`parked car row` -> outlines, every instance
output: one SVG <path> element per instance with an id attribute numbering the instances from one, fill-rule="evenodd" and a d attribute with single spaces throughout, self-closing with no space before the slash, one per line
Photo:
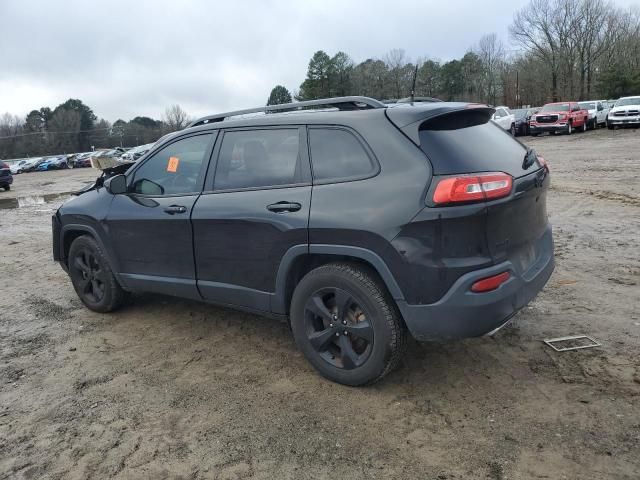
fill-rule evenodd
<path id="1" fill-rule="evenodd" d="M 127 149 L 120 147 L 112 149 L 104 149 L 87 152 L 39 157 L 7 160 L 3 163 L 11 174 L 14 175 L 36 171 L 43 171 L 72 168 L 84 168 L 94 166 L 94 164 L 98 167 L 112 161 L 114 163 L 135 161 L 147 152 L 154 143 L 151 143 Z"/>
<path id="2" fill-rule="evenodd" d="M 492 117 L 493 121 L 514 136 L 525 135 L 536 136 L 545 132 L 571 134 L 576 131 L 584 131 L 606 126 L 611 130 L 618 126 L 631 125 L 640 125 L 640 95 L 631 97 L 623 97 L 617 100 L 596 100 L 577 102 L 570 101 L 549 103 L 541 107 L 534 107 L 511 110 L 505 106 L 497 106 Z"/>

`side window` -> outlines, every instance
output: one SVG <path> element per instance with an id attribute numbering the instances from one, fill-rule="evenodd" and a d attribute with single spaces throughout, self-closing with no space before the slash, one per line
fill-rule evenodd
<path id="1" fill-rule="evenodd" d="M 206 134 L 186 138 L 175 142 L 162 149 L 147 160 L 140 168 L 135 171 L 131 190 L 135 193 L 158 196 L 193 193 L 199 190 L 197 183 L 203 161 L 213 134 Z"/>
<path id="2" fill-rule="evenodd" d="M 214 183 L 214 190 L 266 187 L 296 184 L 303 183 L 305 176 L 301 166 L 299 151 L 299 143 L 300 133 L 297 127 L 287 129 L 264 129 L 233 131 L 228 131 L 224 133 L 217 164 Z"/>
<path id="3" fill-rule="evenodd" d="M 343 129 L 331 128 L 309 128 L 309 139 L 314 181 L 320 181 L 339 180 L 367 176 L 374 173 L 375 165 L 358 139 L 351 133 Z"/>

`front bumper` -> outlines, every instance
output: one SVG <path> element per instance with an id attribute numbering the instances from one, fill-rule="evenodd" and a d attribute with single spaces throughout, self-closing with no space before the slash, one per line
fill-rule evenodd
<path id="1" fill-rule="evenodd" d="M 640 116 L 628 116 L 626 117 L 609 117 L 608 119 L 608 123 L 612 125 L 617 125 L 636 124 L 640 124 Z"/>
<path id="2" fill-rule="evenodd" d="M 568 131 L 568 123 L 555 123 L 553 124 L 530 124 L 530 133 L 556 132 L 560 131 L 564 132 Z"/>
<path id="3" fill-rule="evenodd" d="M 397 301 L 398 306 L 408 328 L 415 339 L 422 341 L 465 338 L 480 336 L 494 331 L 503 325 L 522 308 L 535 298 L 548 281 L 554 269 L 553 244 L 551 226 L 538 242 L 540 252 L 536 261 L 523 273 L 519 274 L 510 260 L 488 268 L 471 272 L 459 278 L 442 299 L 435 303 L 426 305 L 410 305 L 403 301 Z M 498 274 L 508 270 L 511 274 L 511 278 L 495 290 L 483 293 L 474 293 L 469 289 L 477 280 Z"/>

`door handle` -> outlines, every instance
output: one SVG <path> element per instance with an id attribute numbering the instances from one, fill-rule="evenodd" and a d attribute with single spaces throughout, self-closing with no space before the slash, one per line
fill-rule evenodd
<path id="1" fill-rule="evenodd" d="M 292 212 L 299 211 L 302 207 L 300 203 L 294 202 L 290 202 L 282 201 L 266 206 L 267 210 L 278 213 Z"/>
<path id="2" fill-rule="evenodd" d="M 164 212 L 170 214 L 170 215 L 177 214 L 185 213 L 188 209 L 184 206 L 176 205 L 172 205 L 167 207 L 164 209 Z"/>

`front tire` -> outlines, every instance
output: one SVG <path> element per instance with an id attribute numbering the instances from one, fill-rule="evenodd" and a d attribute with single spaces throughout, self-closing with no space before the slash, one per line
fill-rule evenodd
<path id="1" fill-rule="evenodd" d="M 571 135 L 573 132 L 573 128 L 571 123 L 568 123 L 567 130 L 566 134 L 569 135 Z"/>
<path id="2" fill-rule="evenodd" d="M 291 304 L 291 326 L 296 343 L 307 359 L 320 374 L 333 381 L 350 386 L 358 386 L 375 383 L 397 367 L 401 360 L 406 342 L 407 332 L 396 306 L 385 289 L 376 278 L 374 273 L 367 268 L 345 263 L 335 263 L 321 266 L 310 272 L 300 281 L 294 292 Z"/>
<path id="3" fill-rule="evenodd" d="M 514 124 L 512 124 L 510 128 L 510 132 L 513 137 L 517 136 L 516 135 L 516 129 Z"/>
<path id="4" fill-rule="evenodd" d="M 111 312 L 121 306 L 124 301 L 126 294 L 117 281 L 111 269 L 108 259 L 98 244 L 92 237 L 84 235 L 74 239 L 69 250 L 68 261 L 69 273 L 75 290 L 81 301 L 91 310 L 101 313 Z"/>

